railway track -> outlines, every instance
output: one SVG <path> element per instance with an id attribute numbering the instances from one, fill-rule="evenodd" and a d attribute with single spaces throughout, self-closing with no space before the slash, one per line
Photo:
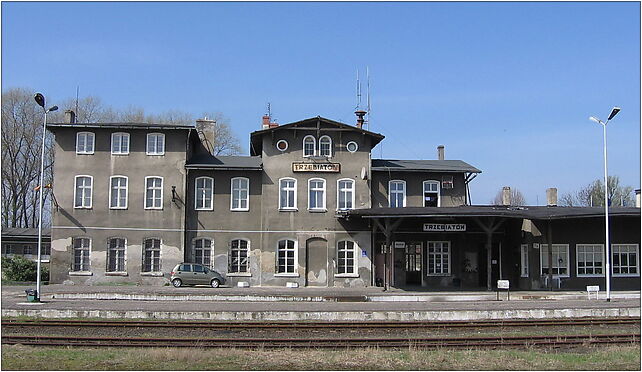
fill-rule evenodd
<path id="1" fill-rule="evenodd" d="M 523 336 L 487 337 L 429 338 L 389 338 L 385 339 L 369 338 L 341 338 L 337 339 L 299 338 L 252 338 L 232 339 L 210 338 L 149 338 L 93 337 L 43 336 L 2 335 L 2 344 L 17 344 L 39 346 L 106 347 L 189 347 L 212 348 L 328 348 L 334 349 L 364 347 L 395 348 L 415 347 L 424 348 L 487 348 L 510 347 L 559 347 L 614 344 L 627 344 L 640 343 L 640 334 L 612 334 L 607 335 Z"/>
<path id="2" fill-rule="evenodd" d="M 581 318 L 559 319 L 499 320 L 475 321 L 436 321 L 414 322 L 283 322 L 232 322 L 210 321 L 116 321 L 94 320 L 63 320 L 59 319 L 51 320 L 2 320 L 1 327 L 99 327 L 140 328 L 146 327 L 155 328 L 198 328 L 221 329 L 336 329 L 348 327 L 352 329 L 372 329 L 401 328 L 406 329 L 463 328 L 512 327 L 567 326 L 592 325 L 613 325 L 640 324 L 640 317 L 628 317 L 624 318 Z"/>

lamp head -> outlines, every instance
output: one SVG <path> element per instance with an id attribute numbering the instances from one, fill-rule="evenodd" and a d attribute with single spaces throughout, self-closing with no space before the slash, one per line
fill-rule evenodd
<path id="1" fill-rule="evenodd" d="M 618 114 L 621 109 L 618 107 L 614 107 L 609 115 L 607 120 L 611 120 L 612 118 Z"/>
<path id="2" fill-rule="evenodd" d="M 56 111 L 58 110 L 58 106 L 53 106 L 46 111 L 50 112 Z"/>
<path id="3" fill-rule="evenodd" d="M 36 93 L 34 96 L 36 103 L 44 109 L 45 105 L 45 97 L 40 93 Z"/>
<path id="4" fill-rule="evenodd" d="M 593 121 L 599 124 L 603 123 L 601 121 L 601 120 L 592 116 L 588 118 L 590 119 L 589 120 Z"/>

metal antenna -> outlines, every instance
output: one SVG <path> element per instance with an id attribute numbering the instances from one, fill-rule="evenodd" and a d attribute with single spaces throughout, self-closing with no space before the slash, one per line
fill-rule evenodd
<path id="1" fill-rule="evenodd" d="M 267 104 L 267 115 L 271 117 L 271 105 L 269 101 Z"/>
<path id="2" fill-rule="evenodd" d="M 77 85 L 76 97 L 75 108 L 75 112 L 77 116 L 79 114 L 78 110 L 79 100 L 79 85 Z"/>
<path id="3" fill-rule="evenodd" d="M 371 108 L 370 101 L 370 93 L 369 74 L 369 68 L 367 65 L 366 69 L 367 73 L 367 117 L 366 123 L 368 126 L 369 131 L 370 129 L 370 116 Z"/>
<path id="4" fill-rule="evenodd" d="M 357 79 L 356 86 L 357 104 L 355 108 L 357 111 L 360 107 L 361 101 L 361 88 L 359 76 L 359 71 L 357 68 Z"/>

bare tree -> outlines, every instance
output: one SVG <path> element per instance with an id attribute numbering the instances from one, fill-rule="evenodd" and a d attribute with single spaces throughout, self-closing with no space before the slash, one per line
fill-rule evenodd
<path id="1" fill-rule="evenodd" d="M 207 136 L 210 143 L 212 154 L 216 156 L 221 155 L 233 155 L 241 153 L 241 147 L 239 142 L 232 132 L 228 119 L 221 113 L 218 112 L 216 113 L 204 113 L 203 117 L 207 119 L 207 128 L 196 128 L 202 131 L 207 131 L 211 133 Z"/>
<path id="2" fill-rule="evenodd" d="M 565 193 L 560 199 L 560 205 L 567 206 L 604 206 L 604 185 L 601 179 L 598 179 L 574 192 Z M 630 186 L 624 186 L 620 184 L 620 180 L 618 176 L 608 176 L 608 196 L 611 206 L 630 206 L 634 205 L 632 193 L 634 188 Z"/>
<path id="3" fill-rule="evenodd" d="M 526 205 L 526 200 L 521 191 L 516 188 L 510 188 L 510 206 L 522 206 Z M 499 190 L 495 197 L 491 202 L 495 205 L 503 205 L 503 190 Z"/>

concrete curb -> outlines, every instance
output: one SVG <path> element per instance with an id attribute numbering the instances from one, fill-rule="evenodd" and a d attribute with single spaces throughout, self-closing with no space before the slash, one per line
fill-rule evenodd
<path id="1" fill-rule="evenodd" d="M 4 309 L 2 311 L 2 317 L 16 317 L 21 316 L 51 318 L 92 318 L 115 319 L 158 319 L 191 320 L 244 321 L 306 321 L 311 320 L 322 321 L 417 321 L 487 320 L 492 319 L 534 319 L 584 317 L 640 317 L 640 307 L 636 308 L 563 309 L 509 310 L 491 310 L 471 311 L 461 310 L 439 311 L 337 311 L 333 312 L 319 311 L 288 311 L 284 312 L 256 311 L 236 312 L 232 311 L 212 312 L 173 312 L 169 311 L 105 310 Z"/>

